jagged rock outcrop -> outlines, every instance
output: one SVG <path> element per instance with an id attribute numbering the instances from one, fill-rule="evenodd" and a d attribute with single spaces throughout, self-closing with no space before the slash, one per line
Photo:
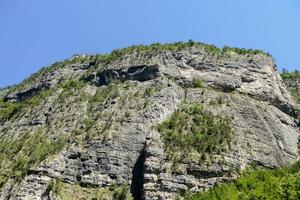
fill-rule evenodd
<path id="1" fill-rule="evenodd" d="M 236 171 L 243 170 L 248 164 L 255 163 L 264 167 L 280 167 L 295 162 L 298 158 L 299 123 L 295 117 L 295 103 L 287 91 L 271 57 L 260 53 L 239 54 L 233 51 L 215 54 L 200 45 L 192 45 L 176 50 L 159 49 L 152 51 L 130 51 L 107 63 L 96 57 L 84 57 L 80 62 L 68 63 L 58 68 L 38 74 L 35 78 L 8 92 L 4 98 L 4 102 L 20 105 L 20 110 L 0 120 L 0 140 L 16 140 L 24 135 L 40 134 L 52 141 L 59 141 L 62 137 L 63 147 L 57 152 L 47 157 L 35 165 L 29 165 L 22 177 L 13 172 L 13 162 L 17 162 L 20 156 L 4 154 L 6 159 L 0 161 L 6 162 L 4 169 L 8 172 L 4 182 L 0 192 L 0 199 L 61 199 L 50 185 L 60 181 L 64 192 L 64 187 L 107 188 L 129 184 L 133 199 L 172 199 L 186 191 L 197 192 L 211 187 L 216 183 L 234 179 L 237 175 Z M 176 162 L 168 158 L 163 137 L 156 127 L 168 118 L 181 106 L 182 102 L 189 104 L 195 103 L 203 105 L 209 112 L 233 119 L 232 120 L 233 135 L 228 150 L 212 154 L 209 159 L 200 162 L 196 154 L 193 159 Z M 194 80 L 201 80 L 202 87 L 193 87 Z M 42 94 L 42 98 L 33 103 L 31 99 Z"/>
<path id="2" fill-rule="evenodd" d="M 282 77 L 287 88 L 290 92 L 292 96 L 293 96 L 295 100 L 298 104 L 296 107 L 297 110 L 299 114 L 298 115 L 300 116 L 300 81 L 300 72 L 296 70 L 294 72 L 290 72 L 282 73 Z"/>
<path id="3" fill-rule="evenodd" d="M 125 81 L 132 80 L 140 81 L 142 82 L 154 79 L 159 77 L 159 70 L 158 66 L 150 66 L 144 65 L 146 66 L 134 66 L 127 69 L 123 69 L 115 70 L 113 69 L 101 71 L 95 74 L 92 74 L 87 77 L 86 80 L 87 81 L 98 86 L 107 85 L 112 81 L 117 80 Z"/>
<path id="4" fill-rule="evenodd" d="M 61 68 L 57 68 L 56 70 L 43 74 L 43 76 L 39 77 L 28 85 L 24 84 L 24 88 L 18 89 L 5 96 L 4 100 L 14 102 L 21 102 L 28 98 L 29 98 L 35 95 L 39 92 L 43 90 L 46 90 L 54 87 L 65 80 L 67 80 L 82 73 L 94 64 L 95 63 L 89 62 L 81 64 L 71 64 L 66 67 Z"/>

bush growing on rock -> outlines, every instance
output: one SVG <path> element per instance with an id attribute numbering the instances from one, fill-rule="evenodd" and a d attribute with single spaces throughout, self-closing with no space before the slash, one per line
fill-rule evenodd
<path id="1" fill-rule="evenodd" d="M 212 189 L 206 192 L 201 193 L 194 195 L 189 195 L 184 198 L 187 200 L 208 200 L 206 199 L 215 200 L 237 200 L 241 199 L 246 200 L 256 200 L 260 199 L 269 200 L 300 200 L 300 162 L 298 162 L 290 167 L 279 169 L 249 169 L 244 172 L 241 177 L 231 183 L 218 185 Z"/>
<path id="2" fill-rule="evenodd" d="M 233 129 L 231 126 L 231 119 L 217 115 L 215 115 L 205 109 L 199 104 L 196 103 L 192 104 L 187 104 L 185 103 L 167 120 L 157 127 L 162 135 L 165 145 L 167 155 L 170 160 L 179 160 L 187 158 L 190 152 L 196 151 L 204 159 L 208 155 L 212 155 L 216 153 L 219 153 L 224 150 L 230 145 Z"/>

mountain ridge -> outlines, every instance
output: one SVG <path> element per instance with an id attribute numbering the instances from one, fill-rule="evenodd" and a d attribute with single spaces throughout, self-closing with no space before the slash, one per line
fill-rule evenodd
<path id="1" fill-rule="evenodd" d="M 68 60 L 58 63 L 37 73 L 17 86 L 10 88 L 1 101 L 0 128 L 1 147 L 3 152 L 0 157 L 2 163 L 1 186 L 0 198 L 5 199 L 61 199 L 77 189 L 87 195 L 96 196 L 106 199 L 113 198 L 119 199 L 119 195 L 129 198 L 131 192 L 134 199 L 173 199 L 183 192 L 198 192 L 211 187 L 218 183 L 235 179 L 239 172 L 252 163 L 269 168 L 285 166 L 295 162 L 299 157 L 298 152 L 299 122 L 296 118 L 296 103 L 291 97 L 277 71 L 276 64 L 271 56 L 261 51 L 240 49 L 226 47 L 222 49 L 200 43 L 190 42 L 162 45 L 136 46 L 114 51 L 110 54 L 91 56 L 87 55 L 75 56 Z M 233 134 L 228 134 L 228 140 L 223 140 L 222 136 L 226 134 L 233 130 Z M 90 188 L 100 188 L 102 197 L 95 191 Z M 47 151 L 43 146 L 49 147 L 54 146 L 53 150 Z M 6 147 L 11 147 L 11 152 L 6 151 Z M 186 140 L 180 140 L 183 134 Z M 192 112 L 195 118 L 190 118 Z M 229 119 L 225 124 L 224 118 Z"/>

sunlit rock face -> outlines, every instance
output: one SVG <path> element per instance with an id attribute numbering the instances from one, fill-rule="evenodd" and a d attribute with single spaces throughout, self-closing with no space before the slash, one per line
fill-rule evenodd
<path id="1" fill-rule="evenodd" d="M 295 104 L 276 69 L 273 59 L 268 55 L 252 52 L 239 54 L 234 51 L 219 53 L 212 52 L 200 45 L 191 45 L 184 48 L 173 50 L 165 48 L 153 50 L 132 50 L 108 61 L 100 56 L 79 56 L 42 71 L 20 85 L 3 92 L 3 115 L 0 122 L 0 133 L 1 141 L 11 141 L 8 146 L 14 143 L 21 146 L 18 150 L 0 154 L 2 158 L 0 199 L 61 199 L 63 195 L 72 197 L 72 191 L 85 191 L 84 195 L 96 195 L 92 192 L 97 188 L 106 194 L 101 197 L 108 199 L 115 196 L 113 188 L 128 185 L 128 193 L 135 199 L 172 199 L 185 192 L 198 192 L 214 186 L 218 182 L 222 182 L 234 179 L 240 171 L 250 164 L 271 168 L 283 166 L 293 163 L 298 159 L 299 122 L 296 118 Z M 192 148 L 191 153 L 179 148 L 175 153 L 186 156 L 181 160 L 172 159 L 169 154 L 165 137 L 158 129 L 158 125 L 168 120 L 184 105 L 201 104 L 201 108 L 219 118 L 229 118 L 232 129 L 230 141 L 220 152 L 217 145 L 205 153 Z M 44 150 L 39 143 L 56 145 L 52 151 Z M 42 134 L 43 138 L 38 140 L 30 135 Z M 14 106 L 14 112 L 7 111 L 8 106 Z M 33 161 L 23 165 L 21 159 Z M 29 145 L 38 150 L 30 150 Z"/>

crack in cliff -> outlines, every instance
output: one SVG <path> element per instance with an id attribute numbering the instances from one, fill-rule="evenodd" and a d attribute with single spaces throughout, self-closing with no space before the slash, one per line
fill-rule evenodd
<path id="1" fill-rule="evenodd" d="M 143 198 L 143 194 L 144 176 L 144 172 L 145 154 L 145 145 L 139 156 L 133 168 L 132 173 L 132 177 L 130 191 L 134 199 L 135 200 L 142 200 Z"/>

